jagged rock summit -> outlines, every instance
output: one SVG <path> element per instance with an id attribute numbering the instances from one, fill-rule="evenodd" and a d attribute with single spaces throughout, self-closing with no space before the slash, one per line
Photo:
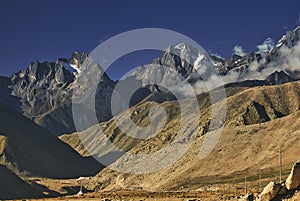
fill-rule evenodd
<path id="1" fill-rule="evenodd" d="M 37 61 L 31 63 L 28 68 L 12 75 L 11 80 L 10 87 L 12 91 L 11 94 L 19 98 L 21 103 L 21 110 L 24 114 L 26 116 L 30 118 L 40 125 L 48 129 L 55 135 L 74 132 L 76 130 L 74 124 L 72 114 L 72 96 L 76 95 L 74 91 L 74 83 L 81 72 L 87 70 L 83 63 L 89 56 L 85 53 L 75 52 L 72 57 L 68 59 L 64 58 L 60 58 L 55 62 L 45 62 L 41 63 Z M 111 117 L 110 110 L 110 98 L 115 84 L 105 73 L 101 82 L 98 86 L 97 100 L 100 107 L 97 108 L 98 117 L 100 121 L 107 120 Z M 65 64 L 69 65 L 77 71 L 73 73 L 64 67 Z M 84 82 L 87 88 L 91 82 L 96 82 L 92 79 L 86 79 Z"/>

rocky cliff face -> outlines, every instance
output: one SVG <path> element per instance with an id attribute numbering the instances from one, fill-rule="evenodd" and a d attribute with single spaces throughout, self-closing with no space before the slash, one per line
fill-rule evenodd
<path id="1" fill-rule="evenodd" d="M 142 84 L 147 84 L 152 82 L 161 83 L 168 86 L 175 86 L 179 84 L 185 80 L 191 81 L 197 79 L 202 79 L 196 69 L 201 68 L 214 69 L 214 67 L 224 68 L 219 64 L 223 62 L 219 60 L 216 57 L 212 58 L 204 51 L 193 47 L 188 44 L 183 42 L 175 46 L 170 45 L 160 57 L 153 60 L 154 61 L 145 67 L 141 67 L 132 73 L 132 76 L 139 80 L 142 80 Z"/>
<path id="2" fill-rule="evenodd" d="M 75 52 L 72 57 L 68 59 L 64 58 L 60 58 L 55 62 L 46 62 L 42 63 L 33 61 L 27 69 L 14 74 L 11 79 L 10 86 L 12 90 L 11 94 L 21 99 L 21 110 L 23 111 L 24 115 L 30 118 L 40 125 L 48 129 L 56 135 L 67 133 L 70 133 L 76 130 L 74 125 L 72 113 L 72 95 L 77 96 L 74 93 L 74 85 L 80 73 L 90 69 L 83 69 L 82 63 L 88 58 L 86 53 Z M 110 108 L 110 99 L 114 86 L 114 82 L 105 74 L 104 74 L 97 88 L 97 106 L 101 106 L 96 108 L 99 121 L 107 120 L 111 117 Z M 82 87 L 88 88 L 92 81 L 94 83 L 96 79 L 87 78 L 83 83 L 86 85 Z M 76 70 L 73 74 L 63 66 L 68 64 Z M 92 70 L 89 74 L 93 74 Z"/>
<path id="3" fill-rule="evenodd" d="M 46 62 L 42 63 L 36 62 L 32 62 L 28 68 L 17 73 L 13 75 L 11 81 L 12 95 L 16 96 L 21 98 L 22 106 L 21 106 L 24 113 L 27 117 L 35 118 L 65 103 L 71 96 L 71 92 L 68 87 L 74 81 L 74 77 L 72 73 L 65 68 L 62 63 L 58 61 L 59 62 Z"/>

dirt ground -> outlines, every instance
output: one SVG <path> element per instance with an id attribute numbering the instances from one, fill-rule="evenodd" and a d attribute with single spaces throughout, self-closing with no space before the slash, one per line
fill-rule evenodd
<path id="1" fill-rule="evenodd" d="M 75 200 L 80 201 L 94 200 L 109 201 L 165 201 L 192 201 L 203 200 L 207 201 L 220 200 L 228 200 L 229 197 L 224 197 L 216 195 L 206 194 L 200 193 L 202 194 L 190 192 L 166 192 L 154 193 L 134 191 L 121 191 L 119 192 L 96 193 L 87 194 L 82 196 L 69 196 L 56 198 L 42 199 L 28 199 L 32 201 L 37 201 L 46 200 L 44 201 L 53 200 L 58 200 L 71 201 Z M 233 199 L 233 197 L 230 198 Z"/>
<path id="2" fill-rule="evenodd" d="M 75 179 L 65 180 L 59 180 L 36 178 L 31 178 L 30 180 L 35 182 L 41 186 L 46 186 L 52 192 L 58 192 L 62 195 L 49 194 L 50 198 L 34 199 L 27 199 L 25 200 L 38 201 L 46 200 L 44 201 L 56 200 L 71 201 L 75 200 L 82 201 L 94 200 L 107 201 L 174 201 L 195 201 L 199 200 L 208 201 L 231 200 L 236 200 L 247 192 L 248 193 L 252 193 L 256 195 L 271 181 L 278 179 L 276 178 L 262 178 L 261 183 L 262 189 L 259 189 L 260 185 L 259 180 L 249 177 L 246 184 L 243 178 L 236 182 L 233 181 L 229 182 L 217 183 L 212 185 L 208 185 L 195 189 L 186 189 L 170 191 L 152 192 L 141 190 L 128 190 L 124 189 L 109 191 L 105 191 L 85 193 L 83 196 L 76 196 L 80 189 L 80 183 L 82 182 Z M 287 176 L 285 173 L 284 178 Z"/>
<path id="3" fill-rule="evenodd" d="M 238 200 L 236 199 L 246 192 L 244 188 L 243 188 L 241 183 L 237 184 L 238 188 L 233 188 L 235 187 L 228 188 L 225 183 L 212 186 L 208 189 L 203 188 L 196 190 L 169 191 L 155 192 L 151 192 L 140 190 L 126 190 L 112 191 L 93 193 L 87 193 L 82 196 L 75 195 L 69 196 L 64 196 L 52 198 L 34 199 L 26 199 L 33 201 L 41 201 L 43 200 L 48 201 L 52 200 L 59 201 L 57 200 L 70 201 L 85 201 L 92 200 L 111 201 L 196 201 L 200 200 L 207 201 L 232 200 Z M 256 183 L 249 182 L 248 188 L 249 186 L 248 192 L 253 192 L 251 193 L 257 194 L 253 185 Z M 59 183 L 53 182 L 52 183 L 53 186 Z"/>

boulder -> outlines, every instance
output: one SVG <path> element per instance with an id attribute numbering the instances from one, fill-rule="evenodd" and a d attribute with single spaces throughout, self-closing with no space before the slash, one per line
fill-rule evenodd
<path id="1" fill-rule="evenodd" d="M 297 189 L 300 185 L 300 159 L 299 161 L 295 163 L 291 171 L 291 172 L 286 180 L 285 184 L 287 189 L 290 190 Z"/>
<path id="2" fill-rule="evenodd" d="M 259 197 L 259 201 L 270 201 L 276 197 L 279 192 L 281 188 L 281 185 L 274 182 L 270 182 L 264 189 L 262 193 L 261 193 Z"/>

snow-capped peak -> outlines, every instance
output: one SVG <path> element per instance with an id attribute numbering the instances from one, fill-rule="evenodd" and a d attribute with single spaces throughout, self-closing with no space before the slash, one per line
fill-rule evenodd
<path id="1" fill-rule="evenodd" d="M 181 54 L 188 55 L 195 58 L 198 56 L 199 52 L 199 50 L 198 49 L 193 47 L 187 43 L 185 42 L 184 42 L 177 44 L 175 47 L 175 49 L 179 50 Z"/>

